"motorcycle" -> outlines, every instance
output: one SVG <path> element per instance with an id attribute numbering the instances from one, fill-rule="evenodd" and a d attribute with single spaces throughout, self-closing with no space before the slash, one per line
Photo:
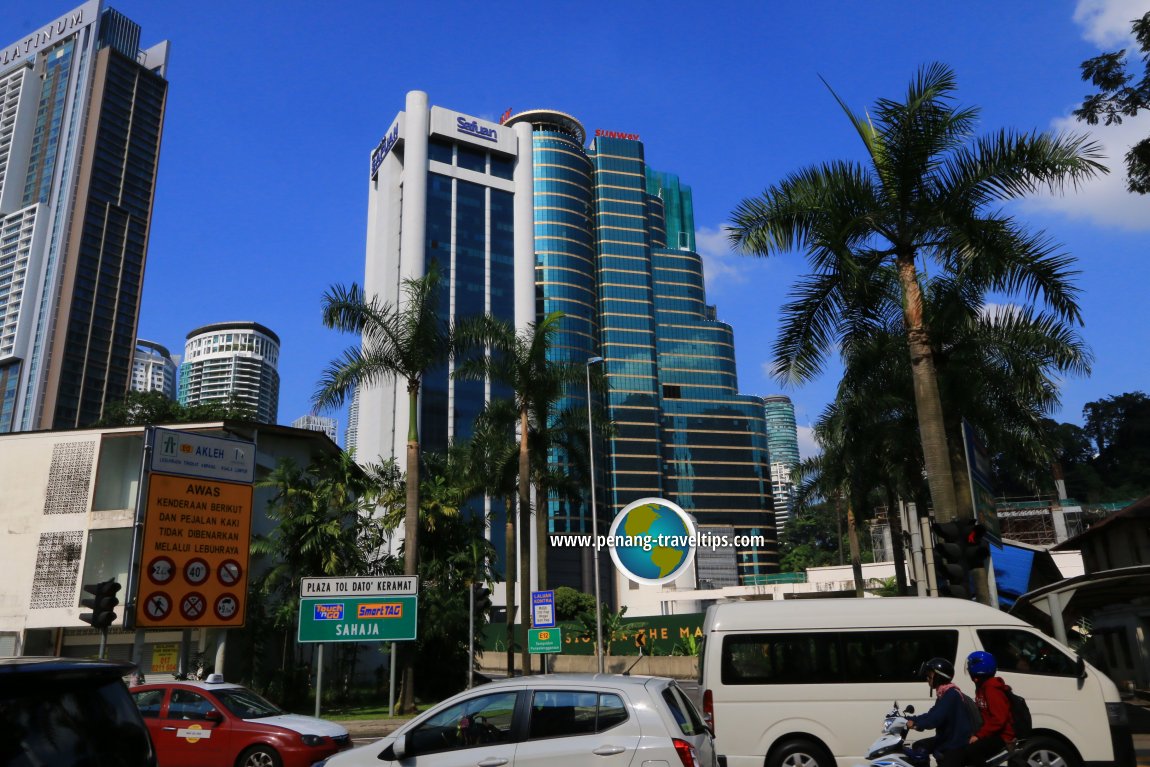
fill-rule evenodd
<path id="1" fill-rule="evenodd" d="M 913 705 L 909 705 L 904 709 L 900 710 L 898 703 L 894 701 L 892 710 L 884 717 L 881 735 L 871 746 L 867 754 L 867 763 L 855 767 L 931 767 L 930 753 L 905 741 L 909 730 L 907 721 L 915 712 Z M 1006 749 L 986 761 L 987 767 L 999 767 L 1006 764 L 1015 752 Z"/>

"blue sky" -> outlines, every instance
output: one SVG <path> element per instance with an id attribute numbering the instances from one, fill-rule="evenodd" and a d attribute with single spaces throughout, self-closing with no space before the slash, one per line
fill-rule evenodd
<path id="1" fill-rule="evenodd" d="M 900 97 L 918 67 L 938 60 L 956 69 L 962 103 L 982 106 L 982 128 L 1088 130 L 1069 116 L 1088 89 L 1077 74 L 1080 61 L 1126 43 L 1130 20 L 1150 9 L 1149 0 L 1018 0 L 1008 3 L 834 2 L 588 3 L 367 2 L 112 0 L 111 5 L 142 25 L 144 47 L 166 38 L 172 42 L 169 97 L 139 333 L 180 353 L 188 330 L 212 322 L 254 319 L 282 337 L 280 419 L 284 424 L 309 411 L 309 398 L 323 367 L 354 339 L 323 329 L 319 300 L 327 285 L 363 280 L 369 155 L 412 89 L 426 90 L 434 104 L 494 120 L 507 109 L 553 108 L 568 112 L 588 127 L 641 134 L 650 166 L 677 174 L 693 188 L 700 249 L 707 263 L 708 299 L 735 329 L 740 387 L 745 394 L 789 394 L 803 430 L 830 400 L 837 380 L 832 372 L 799 389 L 784 390 L 766 370 L 778 324 L 778 310 L 805 263 L 800 253 L 763 260 L 731 254 L 721 231 L 735 205 L 792 171 L 828 159 L 861 159 L 862 146 L 819 77 L 824 77 L 855 110 L 865 109 L 878 97 Z M 1079 259 L 1085 337 L 1096 356 L 1092 377 L 1066 381 L 1058 420 L 1080 423 L 1083 404 L 1106 396 L 1150 387 L 1150 329 L 1143 302 L 1150 279 L 1150 199 L 1125 194 L 1120 159 L 1135 138 L 1150 134 L 1150 120 L 1143 117 L 1119 127 L 1094 129 L 1116 172 L 1063 198 L 1027 201 L 1013 211 L 1033 227 L 1044 229 Z M 6 0 L 0 40 L 15 40 L 80 3 Z"/>

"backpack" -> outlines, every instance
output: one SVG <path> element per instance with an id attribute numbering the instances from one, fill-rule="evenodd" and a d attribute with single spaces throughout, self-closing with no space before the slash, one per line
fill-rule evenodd
<path id="1" fill-rule="evenodd" d="M 1020 739 L 1030 736 L 1033 726 L 1031 713 L 1025 699 L 1013 692 L 1008 685 L 1005 690 L 1010 707 L 1014 733 L 1015 737 Z"/>
<path id="2" fill-rule="evenodd" d="M 967 696 L 959 690 L 960 697 L 968 720 L 970 724 L 972 734 L 981 729 L 983 721 L 981 712 L 977 703 L 975 700 Z"/>

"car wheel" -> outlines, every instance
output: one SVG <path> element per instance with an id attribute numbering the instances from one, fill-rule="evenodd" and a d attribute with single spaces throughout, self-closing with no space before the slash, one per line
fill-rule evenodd
<path id="1" fill-rule="evenodd" d="M 270 746 L 264 745 L 258 745 L 245 750 L 241 755 L 237 763 L 237 767 L 282 767 L 282 761 L 276 750 Z"/>
<path id="2" fill-rule="evenodd" d="M 767 762 L 767 767 L 835 767 L 835 762 L 822 746 L 807 740 L 794 740 L 786 742 L 772 752 Z"/>
<path id="3" fill-rule="evenodd" d="M 1081 767 L 1081 761 L 1071 747 L 1059 740 L 1048 737 L 1041 736 L 1027 739 L 1023 744 L 1026 767 Z"/>

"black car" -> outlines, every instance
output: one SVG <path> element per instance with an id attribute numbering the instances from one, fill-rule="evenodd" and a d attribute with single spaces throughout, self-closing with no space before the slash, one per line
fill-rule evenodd
<path id="1" fill-rule="evenodd" d="M 48 764 L 63 767 L 155 767 L 156 759 L 148 732 L 122 678 L 136 671 L 131 663 L 75 659 L 36 657 L 0 658 L 0 766 L 29 767 Z"/>

